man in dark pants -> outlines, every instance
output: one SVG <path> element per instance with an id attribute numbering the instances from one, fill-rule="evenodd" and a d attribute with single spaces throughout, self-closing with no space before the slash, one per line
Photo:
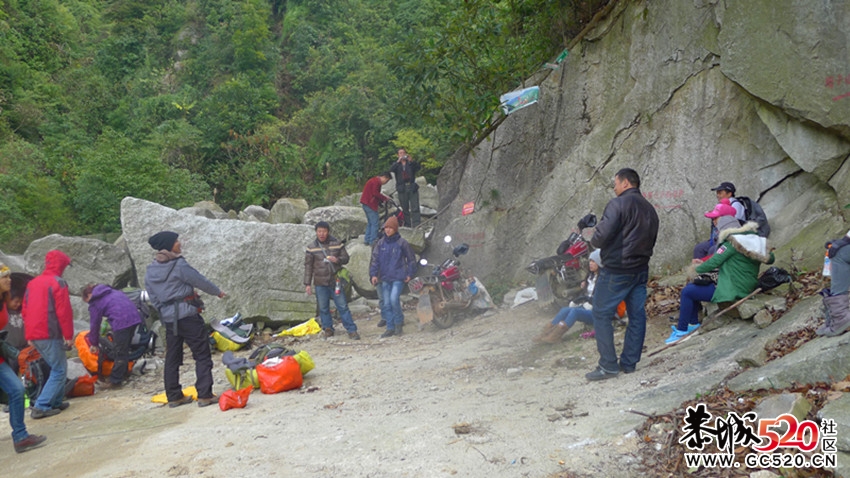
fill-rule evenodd
<path id="1" fill-rule="evenodd" d="M 189 346 L 196 364 L 196 388 L 198 395 L 198 406 L 203 407 L 217 403 L 218 399 L 213 393 L 212 363 L 210 345 L 204 321 L 200 314 L 203 305 L 194 290 L 199 287 L 203 292 L 223 298 L 226 294 L 187 263 L 181 255 L 183 249 L 176 233 L 169 231 L 162 231 L 150 237 L 148 242 L 157 252 L 154 261 L 146 268 L 145 287 L 153 304 L 158 310 L 166 332 L 166 353 L 164 369 L 164 383 L 169 407 L 175 407 L 192 402 L 192 397 L 183 395 L 179 377 L 179 368 L 183 362 L 183 343 Z"/>
<path id="2" fill-rule="evenodd" d="M 133 337 L 142 320 L 136 306 L 124 293 L 105 284 L 89 284 L 83 289 L 82 296 L 83 301 L 88 304 L 90 319 L 90 330 L 86 339 L 91 348 L 91 352 L 98 355 L 98 374 L 101 378 L 100 388 L 105 389 L 121 386 L 128 375 L 130 347 Z M 100 331 L 104 316 L 112 328 L 112 339 L 111 344 L 107 339 L 103 339 L 105 345 L 111 345 L 113 365 L 108 381 L 102 374 L 104 361 L 107 360 L 106 353 L 100 349 L 101 342 Z"/>
<path id="3" fill-rule="evenodd" d="M 417 227 L 420 223 L 419 187 L 415 180 L 416 175 L 420 168 L 419 164 L 411 159 L 404 149 L 398 149 L 398 160 L 390 167 L 390 171 L 394 174 L 399 199 L 404 215 L 404 226 L 409 227 Z"/>
<path id="4" fill-rule="evenodd" d="M 593 298 L 593 315 L 595 335 L 600 356 L 596 370 L 585 375 L 588 380 L 595 381 L 616 377 L 621 369 L 625 373 L 632 373 L 641 357 L 646 327 L 645 303 L 647 298 L 648 264 L 656 242 L 659 220 L 654 208 L 639 192 L 640 180 L 638 173 L 632 169 L 624 168 L 617 172 L 614 179 L 614 191 L 617 197 L 608 202 L 590 243 L 600 249 L 603 266 L 599 274 Z M 620 301 L 625 301 L 629 319 L 619 364 L 614 343 L 612 318 Z"/>

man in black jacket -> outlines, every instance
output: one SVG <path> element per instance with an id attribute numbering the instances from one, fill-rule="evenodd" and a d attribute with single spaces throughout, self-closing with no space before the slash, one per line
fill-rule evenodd
<path id="1" fill-rule="evenodd" d="M 587 374 L 586 379 L 593 381 L 616 377 L 621 369 L 625 373 L 633 372 L 641 356 L 646 327 L 645 303 L 647 298 L 648 264 L 656 242 L 659 220 L 654 208 L 642 195 L 639 189 L 640 181 L 638 173 L 632 169 L 624 168 L 617 172 L 614 179 L 614 191 L 617 196 L 608 203 L 591 240 L 592 245 L 601 249 L 602 268 L 599 275 L 593 299 L 593 312 L 595 335 L 600 356 L 597 369 Z M 610 319 L 621 301 L 625 301 L 629 321 L 624 340 L 623 351 L 618 362 L 613 337 L 613 326 Z"/>
<path id="2" fill-rule="evenodd" d="M 412 160 L 404 149 L 398 149 L 398 160 L 390 167 L 390 172 L 394 174 L 400 204 L 404 214 L 404 226 L 411 227 L 417 227 L 420 223 L 419 185 L 415 183 L 416 175 L 420 168 L 420 164 Z"/>

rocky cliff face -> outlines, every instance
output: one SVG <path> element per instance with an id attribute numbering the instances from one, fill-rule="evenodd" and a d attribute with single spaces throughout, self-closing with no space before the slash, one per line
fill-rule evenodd
<path id="1" fill-rule="evenodd" d="M 485 140 L 468 153 L 459 153 L 447 163 L 438 181 L 442 207 L 449 206 L 439 221 L 439 229 L 471 244 L 465 263 L 485 279 L 512 281 L 530 278 L 521 268 L 534 258 L 550 255 L 580 217 L 591 211 L 599 215 L 613 194 L 612 176 L 620 167 L 637 169 L 642 179 L 641 191 L 656 207 L 661 219 L 659 240 L 651 266 L 655 273 L 679 269 L 689 261 L 693 245 L 707 238 L 710 224 L 702 215 L 717 203 L 711 188 L 723 181 L 735 182 L 739 195 L 757 199 L 768 214 L 773 230 L 770 239 L 781 266 L 787 267 L 793 254 L 800 267 L 817 267 L 823 259 L 823 240 L 847 233 L 850 171 L 850 3 L 836 1 L 758 0 L 744 2 L 659 0 L 650 1 L 621 1 L 573 50 L 557 71 L 540 73 L 525 84 L 540 84 L 540 103 L 513 113 Z M 462 205 L 474 200 L 476 213 L 461 217 Z"/>

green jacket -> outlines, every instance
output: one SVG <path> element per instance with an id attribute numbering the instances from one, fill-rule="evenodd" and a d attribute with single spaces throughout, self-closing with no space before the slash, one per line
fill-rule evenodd
<path id="1" fill-rule="evenodd" d="M 718 240 L 721 244 L 711 258 L 696 267 L 696 273 L 706 273 L 716 269 L 719 270 L 717 285 L 711 301 L 715 303 L 735 301 L 748 295 L 757 288 L 760 263 L 771 264 L 775 261 L 773 252 L 767 250 L 766 239 L 757 235 L 758 223 L 750 221 L 739 228 L 726 229 L 720 233 Z"/>

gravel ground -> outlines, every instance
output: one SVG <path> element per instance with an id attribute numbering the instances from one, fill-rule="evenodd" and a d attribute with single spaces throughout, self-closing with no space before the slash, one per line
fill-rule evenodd
<path id="1" fill-rule="evenodd" d="M 208 477 L 253 476 L 380 477 L 498 477 L 645 476 L 637 457 L 638 438 L 632 430 L 644 419 L 627 411 L 629 399 L 636 391 L 647 392 L 666 371 L 640 363 L 636 373 L 599 383 L 588 383 L 583 375 L 594 368 L 597 358 L 594 339 L 586 340 L 573 333 L 558 345 L 538 346 L 530 341 L 555 312 L 530 303 L 515 309 L 505 309 L 462 319 L 446 331 L 429 326 L 418 331 L 415 311 L 407 311 L 406 335 L 381 340 L 376 315 L 357 318 L 363 340 L 351 341 L 344 333 L 327 340 L 316 336 L 275 340 L 291 348 L 309 351 L 317 365 L 306 377 L 302 389 L 274 395 L 252 394 L 246 408 L 222 412 L 216 407 L 183 406 L 173 409 L 152 403 L 150 397 L 162 391 L 161 368 L 136 377 L 121 390 L 100 391 L 93 396 L 72 399 L 70 408 L 56 417 L 26 421 L 31 432 L 49 436 L 45 447 L 15 456 L 6 419 L 0 441 L 0 456 L 4 456 L 4 476 L 131 477 L 176 476 Z M 651 322 L 646 341 L 649 349 L 662 342 L 670 327 L 665 321 Z M 220 353 L 214 353 L 216 394 L 227 389 Z M 191 354 L 187 353 L 182 377 L 185 386 L 194 382 Z M 618 329 L 617 338 L 621 342 L 623 329 Z"/>

